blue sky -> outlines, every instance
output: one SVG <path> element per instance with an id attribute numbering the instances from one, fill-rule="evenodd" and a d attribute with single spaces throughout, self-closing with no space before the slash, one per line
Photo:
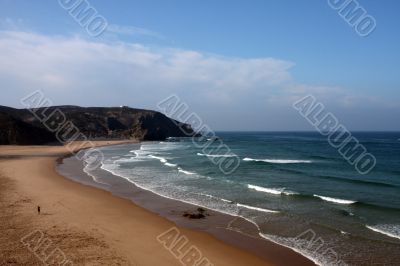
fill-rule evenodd
<path id="1" fill-rule="evenodd" d="M 31 90 L 42 89 L 55 104 L 77 104 L 87 106 L 124 104 L 129 106 L 155 109 L 158 102 L 172 93 L 179 95 L 203 120 L 216 130 L 307 130 L 312 128 L 291 107 L 292 100 L 312 93 L 351 130 L 400 130 L 398 119 L 400 112 L 400 80 L 398 63 L 400 59 L 399 10 L 400 2 L 395 0 L 358 0 L 359 4 L 376 20 L 376 28 L 368 37 L 360 37 L 325 0 L 297 1 L 293 0 L 213 1 L 87 1 L 108 21 L 109 29 L 99 37 L 92 38 L 57 1 L 0 0 L 0 60 L 0 83 L 8 95 L 0 100 L 0 104 L 20 107 L 19 100 Z"/>

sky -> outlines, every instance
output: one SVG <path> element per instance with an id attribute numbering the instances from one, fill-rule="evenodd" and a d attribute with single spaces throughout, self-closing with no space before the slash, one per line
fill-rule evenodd
<path id="1" fill-rule="evenodd" d="M 294 102 L 310 94 L 351 131 L 368 130 L 375 131 L 400 130 L 400 67 L 400 17 L 398 13 L 400 2 L 396 0 L 347 0 L 360 6 L 376 23 L 376 28 L 367 36 L 361 36 L 329 3 L 343 0 L 243 0 L 193 1 L 175 0 L 163 1 L 149 0 L 143 1 L 60 0 L 25 1 L 21 0 L 0 0 L 0 83 L 2 94 L 0 105 L 22 108 L 21 99 L 36 90 L 41 90 L 54 105 L 111 106 L 127 106 L 156 110 L 158 103 L 171 95 L 177 95 L 182 103 L 188 104 L 188 111 L 198 115 L 212 130 L 271 131 L 312 130 L 312 126 L 293 107 Z M 86 25 L 65 8 L 67 3 L 85 1 L 107 24 L 107 28 L 99 36 L 93 36 Z"/>

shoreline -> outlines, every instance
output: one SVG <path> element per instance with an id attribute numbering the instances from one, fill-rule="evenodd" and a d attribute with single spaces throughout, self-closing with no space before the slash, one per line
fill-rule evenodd
<path id="1" fill-rule="evenodd" d="M 158 259 L 167 265 L 176 265 L 180 263 L 161 244 L 156 241 L 155 230 L 160 234 L 170 227 L 176 227 L 183 234 L 215 265 L 244 265 L 248 264 L 259 265 L 284 265 L 288 260 L 295 263 L 291 265 L 314 265 L 311 261 L 287 248 L 270 242 L 269 252 L 279 253 L 275 257 L 267 256 L 257 256 L 245 248 L 234 244 L 231 240 L 243 242 L 243 236 L 239 237 L 226 234 L 220 234 L 198 228 L 204 221 L 194 220 L 196 226 L 184 225 L 170 221 L 149 210 L 145 209 L 136 203 L 126 199 L 122 196 L 115 195 L 105 190 L 75 182 L 66 177 L 62 176 L 56 172 L 56 165 L 67 156 L 62 146 L 36 146 L 28 148 L 24 146 L 0 146 L 0 168 L 2 175 L 12 179 L 17 182 L 18 190 L 36 198 L 44 198 L 30 188 L 21 175 L 24 169 L 18 169 L 22 164 L 31 175 L 35 175 L 35 181 L 41 181 L 42 187 L 50 187 L 62 194 L 61 200 L 65 201 L 63 206 L 80 208 L 87 207 L 90 214 L 81 211 L 79 216 L 74 216 L 79 220 L 75 220 L 60 214 L 56 223 L 60 222 L 60 218 L 64 218 L 63 224 L 68 221 L 85 225 L 83 232 L 94 231 L 100 232 L 104 241 L 115 253 L 119 254 L 128 261 L 146 265 L 150 262 L 154 263 Z M 132 256 L 130 250 L 134 247 L 159 255 L 159 258 L 138 257 Z M 147 228 L 147 234 L 141 233 L 141 238 L 134 240 L 127 238 L 126 231 L 136 234 L 130 235 L 137 237 L 137 231 L 142 231 Z M 96 143 L 97 146 L 123 144 L 128 142 L 113 142 L 108 141 L 101 143 Z M 103 214 L 112 212 L 119 219 L 111 219 Z M 153 248 L 149 249 L 140 245 L 147 242 Z M 92 219 L 98 219 L 97 226 L 92 225 Z M 143 220 L 138 221 L 138 215 L 147 217 Z M 96 200 L 103 202 L 107 207 L 101 206 Z M 28 168 L 34 164 L 36 172 Z M 84 202 L 77 202 L 73 197 L 77 197 Z M 65 185 L 72 190 L 65 189 L 60 185 Z M 170 203 L 174 207 L 178 207 L 178 203 Z M 119 225 L 115 225 L 115 220 L 118 220 Z M 132 229 L 132 225 L 139 228 Z M 108 227 L 112 227 L 113 234 Z M 153 225 L 149 228 L 148 222 Z M 93 210 L 93 205 L 98 208 Z M 67 222 L 66 227 L 71 227 Z M 217 219 L 222 219 L 219 215 Z M 53 211 L 58 212 L 57 208 Z"/>
<path id="2" fill-rule="evenodd" d="M 135 204 L 141 207 L 165 218 L 173 222 L 179 227 L 183 227 L 208 233 L 218 239 L 229 244 L 252 253 L 262 258 L 267 261 L 272 261 L 277 265 L 286 265 L 289 263 L 292 265 L 315 265 L 314 261 L 293 249 L 259 236 L 258 226 L 241 216 L 235 216 L 218 211 L 209 209 L 201 205 L 197 205 L 160 195 L 149 190 L 139 187 L 135 184 L 121 177 L 107 172 L 107 174 L 115 177 L 118 181 L 118 187 L 125 187 L 128 192 L 111 189 L 106 186 L 93 180 L 94 177 L 84 171 L 81 162 L 75 159 L 65 158 L 70 161 L 58 165 L 57 170 L 59 173 L 67 178 L 84 185 L 92 186 L 109 191 L 112 195 L 130 200 Z M 198 207 L 205 208 L 210 215 L 203 219 L 190 219 L 183 217 L 182 213 L 189 212 L 195 212 Z M 72 173 L 65 172 L 72 168 L 76 169 Z M 281 258 L 276 254 L 284 254 Z M 230 224 L 230 228 L 225 227 Z"/>

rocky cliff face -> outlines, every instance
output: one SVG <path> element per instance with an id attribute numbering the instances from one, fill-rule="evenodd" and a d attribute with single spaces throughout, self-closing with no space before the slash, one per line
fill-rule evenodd
<path id="1" fill-rule="evenodd" d="M 91 107 L 87 108 L 75 106 L 56 106 L 52 107 L 35 109 L 35 113 L 41 118 L 51 118 L 47 122 L 54 121 L 55 126 L 70 122 L 84 135 L 90 139 L 127 139 L 150 140 L 163 140 L 169 137 L 183 137 L 194 133 L 190 125 L 173 120 L 158 112 L 154 111 L 124 107 L 113 107 L 109 108 L 101 107 Z M 49 131 L 43 124 L 40 119 L 37 119 L 28 109 L 17 109 L 0 106 L 0 144 L 4 145 L 11 144 L 23 145 L 32 144 L 40 144 L 56 142 L 54 132 Z"/>

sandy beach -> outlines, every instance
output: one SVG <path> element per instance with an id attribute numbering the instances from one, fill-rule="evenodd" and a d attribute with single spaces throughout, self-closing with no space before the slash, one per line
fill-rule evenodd
<path id="1" fill-rule="evenodd" d="M 196 265 L 284 265 L 288 258 L 282 258 L 282 263 L 276 263 L 280 259 L 275 257 L 269 261 L 219 240 L 207 233 L 179 227 L 170 221 L 136 205 L 128 200 L 117 197 L 106 191 L 76 183 L 58 174 L 54 169 L 58 158 L 68 155 L 66 148 L 62 146 L 0 146 L 0 204 L 1 208 L 0 225 L 2 234 L 0 236 L 0 265 L 42 265 L 43 261 L 49 262 L 55 256 L 52 252 L 57 248 L 64 265 L 180 265 L 193 265 L 194 258 L 202 263 Z M 287 255 L 295 258 L 293 265 L 313 265 L 305 259 L 297 259 L 301 256 L 293 256 L 292 251 L 280 248 L 286 252 L 276 254 L 283 257 Z M 47 240 L 47 245 L 32 247 L 33 239 L 35 234 Z M 100 141 L 95 143 L 96 146 L 124 143 Z M 170 245 L 176 237 L 181 237 L 176 242 L 175 248 Z M 40 216 L 37 211 L 37 206 L 41 207 Z"/>

